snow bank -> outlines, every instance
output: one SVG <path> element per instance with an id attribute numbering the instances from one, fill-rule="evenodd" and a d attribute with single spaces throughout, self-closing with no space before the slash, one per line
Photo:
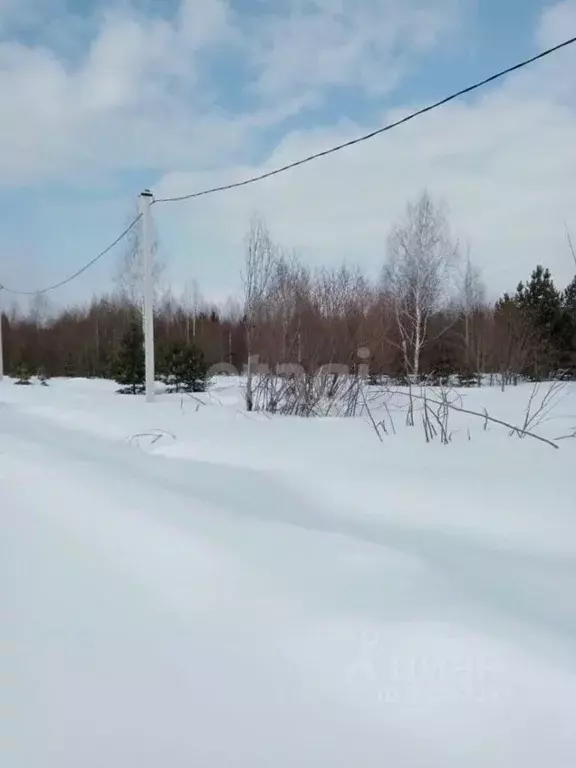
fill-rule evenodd
<path id="1" fill-rule="evenodd" d="M 576 526 L 571 473 L 576 456 L 575 441 L 562 441 L 560 451 L 530 439 L 510 438 L 506 430 L 454 413 L 452 444 L 426 443 L 420 429 L 407 429 L 397 413 L 396 430 L 380 443 L 367 419 L 302 420 L 244 413 L 240 382 L 221 379 L 210 393 L 196 397 L 160 396 L 155 404 L 116 395 L 108 382 L 55 380 L 47 388 L 0 384 L 0 591 L 4 625 L 0 637 L 0 764 L 17 768 L 208 766 L 398 766 L 415 767 L 572 766 L 576 759 L 573 715 L 576 705 Z M 485 389 L 463 393 L 467 406 L 517 423 L 531 391 L 524 386 L 504 391 Z M 569 386 L 552 419 L 537 428 L 547 438 L 567 433 L 576 423 L 576 389 Z"/>

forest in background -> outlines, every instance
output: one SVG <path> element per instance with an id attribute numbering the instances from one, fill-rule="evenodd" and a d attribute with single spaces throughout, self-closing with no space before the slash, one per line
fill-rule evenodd
<path id="1" fill-rule="evenodd" d="M 369 280 L 359 268 L 349 265 L 311 270 L 302 259 L 275 243 L 263 220 L 253 217 L 245 240 L 242 272 L 245 295 L 218 308 L 201 299 L 197 287 L 190 296 L 177 299 L 169 290 L 160 290 L 162 265 L 158 263 L 156 281 L 155 334 L 159 357 L 165 348 L 176 343 L 198 347 L 208 365 L 222 364 L 223 369 L 245 371 L 249 360 L 270 366 L 295 366 L 309 374 L 328 364 L 341 364 L 355 371 L 357 364 L 369 364 L 370 374 L 437 382 L 456 376 L 462 384 L 479 384 L 481 375 L 496 374 L 509 383 L 521 376 L 533 379 L 576 378 L 576 275 L 568 286 L 556 286 L 545 264 L 536 265 L 515 289 L 494 303 L 488 302 L 480 273 L 452 239 L 444 207 L 425 193 L 407 206 L 404 218 L 391 228 L 383 254 L 383 266 L 378 280 Z M 94 297 L 88 304 L 49 312 L 40 295 L 27 312 L 3 308 L 2 321 L 6 373 L 15 375 L 22 369 L 48 376 L 113 378 L 122 343 L 141 306 L 142 267 L 137 231 L 123 252 L 112 294 Z M 576 254 L 567 238 L 576 266 Z"/>

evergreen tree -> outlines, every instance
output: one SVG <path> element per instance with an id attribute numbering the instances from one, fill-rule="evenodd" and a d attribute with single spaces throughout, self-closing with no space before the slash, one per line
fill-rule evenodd
<path id="1" fill-rule="evenodd" d="M 548 375 L 560 364 L 561 352 L 563 344 L 563 326 L 562 297 L 560 292 L 555 287 L 549 270 L 539 264 L 532 273 L 530 281 L 526 285 L 522 282 L 519 283 L 514 301 L 519 308 L 530 321 L 538 335 L 538 347 L 535 358 L 535 364 L 533 374 L 536 378 Z"/>
<path id="2" fill-rule="evenodd" d="M 576 378 L 576 275 L 564 292 L 562 299 L 563 318 L 561 367 L 570 378 Z"/>
<path id="3" fill-rule="evenodd" d="M 563 309 L 576 324 L 576 274 L 573 279 L 563 294 Z"/>
<path id="4" fill-rule="evenodd" d="M 31 385 L 31 375 L 26 365 L 22 361 L 17 368 L 16 373 L 16 380 L 14 383 L 18 385 Z"/>
<path id="5" fill-rule="evenodd" d="M 532 273 L 529 283 L 525 286 L 521 281 L 517 288 L 516 299 L 518 306 L 529 313 L 542 333 L 549 337 L 553 336 L 556 324 L 560 316 L 562 307 L 561 293 L 555 287 L 549 270 L 538 265 Z"/>
<path id="6" fill-rule="evenodd" d="M 176 342 L 163 350 L 159 356 L 159 370 L 162 380 L 171 392 L 202 392 L 206 390 L 208 382 L 207 380 L 208 368 L 202 351 L 192 344 Z"/>
<path id="7" fill-rule="evenodd" d="M 128 330 L 122 339 L 114 371 L 115 381 L 120 385 L 119 394 L 138 394 L 144 391 L 145 368 L 144 339 L 141 320 L 135 319 L 130 324 Z"/>
<path id="8" fill-rule="evenodd" d="M 181 345 L 178 343 L 163 343 L 156 352 L 156 373 L 159 380 L 166 385 L 168 391 L 172 391 L 175 383 L 172 371 L 172 360 L 177 349 Z"/>

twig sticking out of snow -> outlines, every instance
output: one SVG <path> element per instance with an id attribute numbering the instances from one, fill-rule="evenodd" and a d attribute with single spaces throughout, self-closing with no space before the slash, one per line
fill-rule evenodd
<path id="1" fill-rule="evenodd" d="M 553 381 L 538 404 L 536 400 L 541 388 L 541 382 L 535 383 L 525 410 L 525 416 L 522 430 L 513 429 L 510 434 L 517 434 L 521 438 L 525 436 L 528 430 L 533 430 L 548 419 L 550 412 L 556 407 L 559 396 L 565 389 L 566 383 L 562 381 Z"/>
<path id="2" fill-rule="evenodd" d="M 576 428 L 575 426 L 571 433 L 570 432 L 564 435 L 556 437 L 554 440 L 557 441 L 569 439 L 576 439 Z"/>
<path id="3" fill-rule="evenodd" d="M 139 439 L 145 438 L 149 438 L 150 442 L 149 445 L 152 446 L 156 444 L 160 439 L 166 436 L 170 437 L 175 441 L 177 436 L 165 430 L 158 429 L 150 432 L 137 433 L 131 436 L 128 440 L 129 443 L 136 442 L 139 448 L 140 446 Z"/>
<path id="4" fill-rule="evenodd" d="M 516 434 L 529 437 L 542 442 L 556 449 L 560 448 L 554 441 L 537 434 L 525 427 L 517 426 L 503 420 L 490 416 L 485 409 L 484 413 L 465 408 L 452 402 L 445 398 L 438 400 L 426 394 L 418 395 L 411 392 L 410 395 L 397 390 L 396 394 L 422 401 L 433 402 L 444 408 L 483 419 L 485 425 L 489 422 L 502 426 L 510 430 L 512 434 Z"/>

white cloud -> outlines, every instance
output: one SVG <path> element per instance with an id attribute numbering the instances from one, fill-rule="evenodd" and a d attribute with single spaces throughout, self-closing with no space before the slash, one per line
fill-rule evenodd
<path id="1" fill-rule="evenodd" d="M 482 268 L 492 292 L 511 289 L 541 261 L 551 268 L 560 285 L 572 278 L 573 264 L 565 240 L 564 221 L 576 226 L 576 46 L 509 78 L 491 91 L 478 92 L 473 100 L 455 102 L 387 134 L 256 185 L 209 198 L 180 203 L 182 212 L 159 212 L 159 217 L 170 217 L 170 226 L 177 227 L 182 241 L 194 242 L 199 251 L 218 253 L 230 265 L 232 281 L 240 263 L 242 236 L 251 212 L 260 210 L 278 240 L 288 247 L 296 247 L 310 264 L 351 260 L 375 271 L 384 256 L 386 233 L 393 220 L 402 214 L 407 199 L 417 196 L 424 187 L 448 202 L 453 228 L 464 246 L 470 245 L 472 256 Z M 155 191 L 157 195 L 176 194 L 259 173 L 366 132 L 366 127 L 345 122 L 332 130 L 295 131 L 284 138 L 263 167 L 237 167 L 220 174 L 168 175 Z M 569 21 L 576 12 L 576 0 L 570 0 L 546 12 L 535 37 L 552 45 L 569 35 Z M 382 116 L 382 125 L 422 105 L 408 104 Z"/>
<path id="2" fill-rule="evenodd" d="M 251 17 L 231 11 L 231 0 L 181 0 L 171 20 L 147 15 L 124 2 L 116 9 L 107 6 L 87 21 L 62 12 L 47 14 L 61 6 L 64 0 L 22 0 L 21 4 L 12 3 L 4 12 L 9 29 L 30 28 L 45 44 L 21 45 L 8 35 L 0 43 L 0 100 L 3 106 L 3 119 L 0 123 L 0 182 L 4 185 L 88 177 L 92 172 L 134 170 L 145 166 L 164 170 L 223 164 L 254 140 L 258 131 L 300 111 L 329 84 L 360 85 L 369 88 L 386 88 L 395 82 L 407 56 L 430 46 L 453 17 L 458 3 L 470 0 L 412 0 L 317 0 L 306 13 L 302 0 L 289 0 L 285 13 L 266 13 L 261 17 Z M 250 113 L 230 113 L 215 107 L 216 85 L 203 80 L 202 57 L 211 51 L 241 56 L 254 74 L 259 107 Z M 78 39 L 90 38 L 90 23 L 99 25 L 87 51 L 79 51 Z"/>
<path id="3" fill-rule="evenodd" d="M 153 191 L 163 197 L 253 175 L 361 134 L 373 127 L 344 120 L 332 128 L 301 129 L 286 134 L 261 167 L 241 165 L 265 128 L 279 125 L 284 118 L 323 98 L 331 86 L 345 86 L 376 95 L 392 88 L 421 53 L 447 40 L 473 0 L 280 0 L 271 14 L 270 3 L 261 2 L 262 17 L 249 19 L 233 11 L 230 0 L 182 0 L 173 18 L 150 17 L 128 5 L 101 13 L 88 50 L 79 59 L 59 50 L 53 41 L 72 40 L 79 20 L 61 15 L 47 24 L 48 43 L 27 46 L 5 37 L 14 24 L 39 24 L 62 0 L 0 0 L 0 99 L 3 106 L 0 127 L 0 181 L 4 186 L 66 180 L 89 185 L 101 174 L 152 168 L 163 178 Z M 375 271 L 383 257 L 386 232 L 407 201 L 426 187 L 449 202 L 455 232 L 470 246 L 492 289 L 512 288 L 539 261 L 545 261 L 562 280 L 568 277 L 572 266 L 564 241 L 564 218 L 576 228 L 576 51 L 566 50 L 467 102 L 454 103 L 388 134 L 252 187 L 155 210 L 177 280 L 199 277 L 205 291 L 223 291 L 237 282 L 243 234 L 252 211 L 260 210 L 283 245 L 297 247 L 311 263 L 356 261 Z M 231 114 L 215 106 L 213 84 L 205 81 L 202 64 L 205 53 L 218 50 L 243 56 L 253 75 L 250 94 L 259 107 L 250 112 Z M 546 9 L 534 39 L 538 45 L 553 45 L 576 28 L 576 0 L 567 0 Z M 406 104 L 381 116 L 382 124 L 422 105 Z"/>
<path id="4" fill-rule="evenodd" d="M 576 4 L 571 0 L 564 0 L 546 8 L 543 13 L 537 35 L 538 42 L 544 47 L 553 46 L 561 41 L 565 38 L 576 34 Z"/>
<path id="5" fill-rule="evenodd" d="M 459 14 L 460 4 L 455 0 L 404 0 L 317 0 L 313 2 L 293 2 L 288 15 L 265 17 L 255 25 L 256 44 L 252 53 L 253 63 L 262 70 L 253 87 L 259 93 L 269 97 L 282 97 L 304 92 L 317 94 L 327 86 L 352 86 L 371 92 L 385 92 L 396 84 L 408 60 L 414 55 L 435 46 L 439 36 L 453 25 Z"/>
<path id="6" fill-rule="evenodd" d="M 177 162 L 193 165 L 211 154 L 209 144 L 221 142 L 237 148 L 244 126 L 210 113 L 202 102 L 203 90 L 198 87 L 198 56 L 217 44 L 234 39 L 225 0 L 202 0 L 202 6 L 190 0 L 183 0 L 178 15 L 171 21 L 147 17 L 128 6 L 103 14 L 98 32 L 78 66 L 74 67 L 56 52 L 40 44 L 27 46 L 8 40 L 0 41 L 0 100 L 3 106 L 3 118 L 0 124 L 0 179 L 3 184 L 32 183 L 64 178 L 76 172 L 83 179 L 96 170 L 109 169 L 116 171 L 150 166 L 165 168 Z M 57 36 L 63 36 L 67 24 L 73 33 L 77 19 L 64 16 Z M 209 136 L 207 146 L 200 146 L 196 140 L 201 133 Z"/>

